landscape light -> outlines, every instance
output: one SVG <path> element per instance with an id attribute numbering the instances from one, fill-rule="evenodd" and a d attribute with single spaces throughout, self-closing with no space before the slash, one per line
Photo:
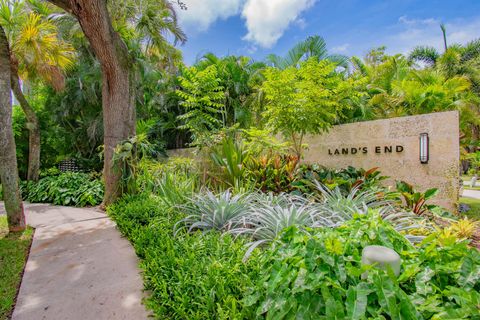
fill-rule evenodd
<path id="1" fill-rule="evenodd" d="M 429 138 L 428 133 L 421 133 L 419 139 L 419 145 L 420 149 L 419 150 L 420 161 L 423 165 L 424 164 L 428 163 L 429 157 Z"/>

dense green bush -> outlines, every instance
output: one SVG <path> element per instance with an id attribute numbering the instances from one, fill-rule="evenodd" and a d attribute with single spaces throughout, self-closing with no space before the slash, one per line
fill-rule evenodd
<path id="1" fill-rule="evenodd" d="M 258 272 L 259 265 L 255 255 L 246 263 L 242 262 L 244 251 L 244 242 L 240 239 L 235 240 L 230 236 L 213 231 L 205 234 L 198 232 L 191 234 L 180 232 L 174 237 L 173 230 L 175 223 L 184 217 L 178 210 L 168 205 L 157 197 L 152 195 L 141 194 L 128 197 L 108 208 L 108 212 L 115 220 L 122 233 L 130 239 L 141 261 L 144 277 L 145 289 L 151 293 L 146 303 L 158 319 L 235 319 L 252 318 L 248 313 L 249 309 L 244 308 L 242 300 L 248 287 L 252 286 Z"/>
<path id="2" fill-rule="evenodd" d="M 480 253 L 447 234 L 432 234 L 418 249 L 412 246 L 386 223 L 376 216 L 357 216 L 340 228 L 317 230 L 312 237 L 293 227 L 287 229 L 272 250 L 267 251 L 262 263 L 260 278 L 246 299 L 246 305 L 255 309 L 256 317 L 271 319 L 364 319 L 368 318 L 383 319 L 479 319 L 480 285 Z M 388 246 L 400 253 L 403 261 L 402 273 L 398 279 L 390 272 L 361 265 L 361 252 L 364 247 L 373 244 Z M 362 274 L 368 270 L 368 276 L 362 280 Z"/>
<path id="3" fill-rule="evenodd" d="M 103 198 L 104 192 L 103 183 L 93 174 L 71 172 L 61 173 L 56 170 L 50 171 L 48 175 L 42 177 L 38 182 L 26 181 L 21 181 L 21 190 L 23 199 L 30 202 L 35 202 L 52 203 L 58 205 L 68 205 L 81 207 L 91 205 L 91 206 L 100 204 Z"/>
<path id="4" fill-rule="evenodd" d="M 386 176 L 382 176 L 378 168 L 372 168 L 368 170 L 355 168 L 350 166 L 342 169 L 330 169 L 318 164 L 302 164 L 297 171 L 297 181 L 293 183 L 297 189 L 306 194 L 313 193 L 318 193 L 313 182 L 318 181 L 330 189 L 338 188 L 344 193 L 348 193 L 354 188 L 358 188 L 378 191 L 381 190 L 380 182 L 386 179 Z"/>
<path id="5" fill-rule="evenodd" d="M 306 319 L 463 319 L 475 319 L 479 300 L 480 262 L 479 253 L 454 237 L 450 231 L 434 232 L 430 229 L 426 234 L 433 233 L 420 245 L 414 246 L 407 240 L 411 228 L 419 228 L 419 217 L 395 207 L 395 202 L 384 199 L 378 182 L 383 179 L 376 170 L 357 170 L 323 171 L 327 177 L 333 177 L 335 184 L 328 187 L 314 182 L 321 176 L 313 176 L 311 188 L 317 188 L 313 198 L 283 193 L 279 195 L 231 190 L 215 193 L 200 188 L 199 170 L 189 162 L 182 159 L 165 163 L 141 162 L 139 180 L 140 194 L 126 197 L 107 209 L 121 231 L 132 243 L 141 261 L 140 265 L 143 270 L 145 288 L 150 294 L 145 302 L 158 319 L 287 319 L 300 317 Z M 361 252 L 365 246 L 375 244 L 390 247 L 400 254 L 403 261 L 402 273 L 398 279 L 390 273 L 361 265 Z M 218 161 L 225 169 L 231 165 L 222 158 Z M 229 181 L 234 182 L 237 174 L 232 174 Z M 259 242 L 263 247 L 251 251 Z M 361 279 L 366 270 L 369 277 Z"/>

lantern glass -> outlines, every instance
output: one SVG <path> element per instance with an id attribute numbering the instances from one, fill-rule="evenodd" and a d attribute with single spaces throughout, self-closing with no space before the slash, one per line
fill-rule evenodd
<path id="1" fill-rule="evenodd" d="M 428 133 L 421 133 L 419 139 L 419 150 L 420 162 L 424 164 L 428 163 L 429 159 L 429 138 Z"/>

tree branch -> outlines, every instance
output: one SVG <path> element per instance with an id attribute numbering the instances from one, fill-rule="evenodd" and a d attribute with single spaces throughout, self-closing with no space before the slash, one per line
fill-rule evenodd
<path id="1" fill-rule="evenodd" d="M 61 8 L 67 12 L 70 13 L 72 13 L 72 4 L 70 0 L 46 0 L 49 2 Z"/>

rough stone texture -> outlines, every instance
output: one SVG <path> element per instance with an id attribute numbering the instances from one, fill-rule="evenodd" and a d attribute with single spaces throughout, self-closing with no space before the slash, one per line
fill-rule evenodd
<path id="1" fill-rule="evenodd" d="M 43 204 L 27 204 L 25 210 L 28 224 L 36 228 L 32 246 L 25 270 L 16 306 L 13 315 L 13 320 L 65 319 L 145 319 L 149 316 L 141 303 L 143 286 L 137 265 L 137 259 L 133 249 L 127 240 L 121 237 L 113 222 L 102 212 L 95 209 L 85 209 L 54 206 Z M 4 210 L 0 202 L 0 215 Z"/>
<path id="2" fill-rule="evenodd" d="M 451 210 L 456 211 L 459 189 L 459 117 L 457 111 L 446 112 L 404 117 L 387 119 L 334 126 L 329 132 L 322 135 L 309 136 L 304 140 L 308 147 L 303 161 L 319 163 L 327 167 L 342 168 L 349 166 L 366 168 L 379 167 L 383 174 L 392 177 L 384 183 L 393 187 L 395 180 L 404 180 L 415 185 L 422 190 L 434 187 L 439 188 L 439 195 L 432 202 L 446 207 Z M 419 135 L 424 132 L 428 133 L 430 142 L 430 158 L 428 164 L 421 164 L 419 160 Z M 368 147 L 368 153 L 364 154 L 360 152 L 354 155 L 329 155 L 328 150 L 347 148 L 364 146 Z M 375 153 L 375 146 L 391 146 L 401 145 L 405 149 L 400 153 Z"/>

